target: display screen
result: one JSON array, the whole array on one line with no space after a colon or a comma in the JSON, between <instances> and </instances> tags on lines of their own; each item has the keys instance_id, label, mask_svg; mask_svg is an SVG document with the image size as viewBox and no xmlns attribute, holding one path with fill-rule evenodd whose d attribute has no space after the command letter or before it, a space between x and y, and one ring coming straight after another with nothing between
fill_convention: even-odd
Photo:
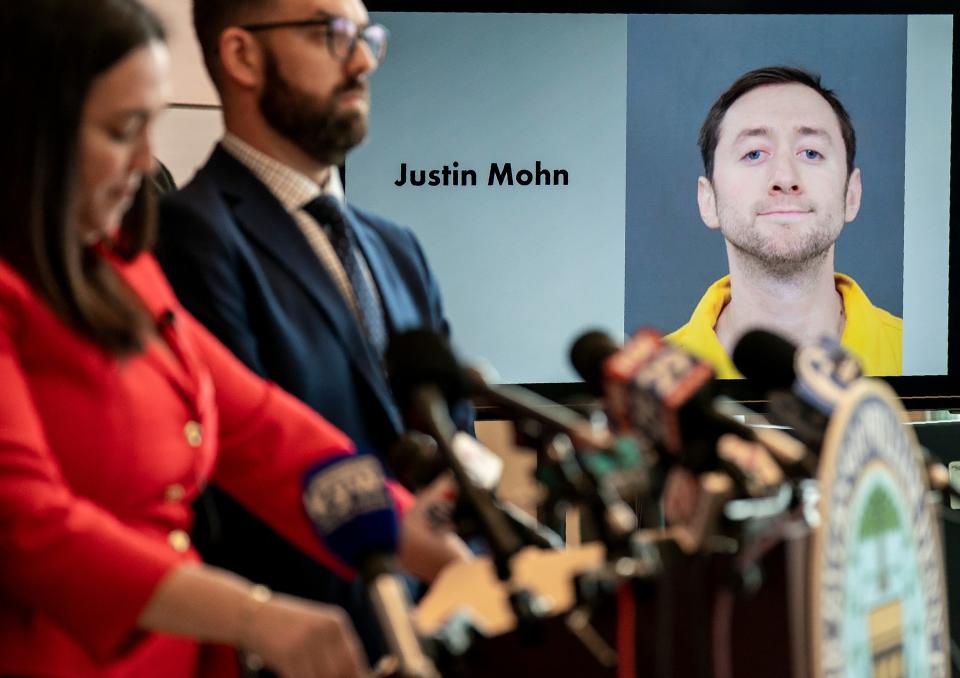
<instances>
[{"instance_id":1,"label":"display screen","mask_svg":"<svg viewBox=\"0 0 960 678\"><path fill-rule=\"evenodd\" d=\"M415 230L439 282L460 354L489 361L505 383L560 384L578 381L567 359L570 343L586 329L601 328L620 338L646 326L667 334L685 325L710 286L731 271L724 234L704 223L698 201L698 181L705 173L697 136L713 101L740 75L762 66L794 65L819 75L847 109L856 135L856 160L862 191L857 216L843 227L835 246L834 270L852 278L874 306L902 321L902 376L948 375L951 131L955 18L940 14L897 15L603 14L371 11L371 18L391 29L389 55L371 81L370 129L366 142L350 154L346 166L346 192L351 203L385 215Z\"/></svg>"}]
</instances>

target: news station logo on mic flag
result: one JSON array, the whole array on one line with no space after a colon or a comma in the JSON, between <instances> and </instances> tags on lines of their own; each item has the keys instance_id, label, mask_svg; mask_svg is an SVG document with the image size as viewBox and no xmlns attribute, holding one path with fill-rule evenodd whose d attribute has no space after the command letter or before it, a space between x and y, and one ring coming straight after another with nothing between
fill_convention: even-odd
<instances>
[{"instance_id":1,"label":"news station logo on mic flag","mask_svg":"<svg viewBox=\"0 0 960 678\"><path fill-rule=\"evenodd\" d=\"M712 381L713 369L684 350L671 344L654 330L646 329L637 332L629 342L605 361L603 369L607 382L607 394L612 416L623 429L637 428L648 432L657 444L662 445L672 453L679 454L682 447L679 414L681 408Z\"/></svg>"},{"instance_id":2,"label":"news station logo on mic flag","mask_svg":"<svg viewBox=\"0 0 960 678\"><path fill-rule=\"evenodd\" d=\"M387 487L384 472L378 460L370 454L358 454L354 456L341 457L313 466L305 476L303 499L305 508L317 532L332 551L350 565L355 566L364 553L374 548L395 550L397 541L397 519L393 502Z\"/></svg>"}]
</instances>

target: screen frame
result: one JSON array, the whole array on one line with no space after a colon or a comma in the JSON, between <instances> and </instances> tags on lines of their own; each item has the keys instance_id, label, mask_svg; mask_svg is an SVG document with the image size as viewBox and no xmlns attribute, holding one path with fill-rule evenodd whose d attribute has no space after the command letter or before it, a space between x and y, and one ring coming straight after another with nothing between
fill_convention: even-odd
<instances>
[{"instance_id":1,"label":"screen frame","mask_svg":"<svg viewBox=\"0 0 960 678\"><path fill-rule=\"evenodd\" d=\"M876 6L860 0L814 1L806 3L803 8L791 8L789 12L771 12L767 3L718 0L711 2L669 2L665 0L643 0L631 3L606 1L592 3L586 13L582 3L523 0L508 3L500 0L477 1L429 2L425 0L370 0L365 4L370 12L394 12L594 14L753 14L763 15L784 14L940 14L953 16L953 31L950 176L948 303L947 375L882 377L893 388L908 410L960 409L960 289L960 207L960 136L958 92L960 88L960 15L954 3L937 0L885 5L883 13L876 11ZM519 384L563 405L583 403L586 390L581 382L525 383ZM760 389L744 380L717 380L719 393L763 410L766 400ZM503 418L496 407L480 407L478 413L481 418Z\"/></svg>"}]
</instances>

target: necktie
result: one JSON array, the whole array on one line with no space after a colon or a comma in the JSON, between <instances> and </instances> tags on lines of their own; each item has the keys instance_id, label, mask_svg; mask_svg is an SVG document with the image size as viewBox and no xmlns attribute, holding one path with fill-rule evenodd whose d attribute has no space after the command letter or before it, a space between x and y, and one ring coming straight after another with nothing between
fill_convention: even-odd
<instances>
[{"instance_id":1,"label":"necktie","mask_svg":"<svg viewBox=\"0 0 960 678\"><path fill-rule=\"evenodd\" d=\"M304 205L303 209L323 227L337 256L343 267L354 294L356 316L376 354L382 356L387 340L387 333L382 310L371 280L364 270L361 253L354 233L344 214L340 201L333 196L321 195Z\"/></svg>"}]
</instances>

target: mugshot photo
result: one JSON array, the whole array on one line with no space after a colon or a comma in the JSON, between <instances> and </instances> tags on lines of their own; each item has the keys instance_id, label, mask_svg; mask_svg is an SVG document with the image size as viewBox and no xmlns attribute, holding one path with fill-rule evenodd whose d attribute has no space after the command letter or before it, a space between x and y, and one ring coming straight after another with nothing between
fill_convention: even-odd
<instances>
[{"instance_id":1,"label":"mugshot photo","mask_svg":"<svg viewBox=\"0 0 960 678\"><path fill-rule=\"evenodd\" d=\"M899 320L903 315L905 128L908 18L903 16L764 16L729 15L633 16L628 18L625 331L651 325L667 333L698 323L714 324L717 339L692 341L706 358L722 363L718 354L746 324L799 323L807 330L814 326L849 343L849 333L884 335L886 347L855 345L854 350L867 353L868 371L889 374L900 373ZM723 311L738 311L722 288L731 273L745 307L736 318L724 318ZM819 297L801 294L805 288L827 284L835 272L837 295L822 289ZM719 364L720 376L731 376L731 365ZM781 317L754 317L757 308Z\"/></svg>"}]
</instances>

